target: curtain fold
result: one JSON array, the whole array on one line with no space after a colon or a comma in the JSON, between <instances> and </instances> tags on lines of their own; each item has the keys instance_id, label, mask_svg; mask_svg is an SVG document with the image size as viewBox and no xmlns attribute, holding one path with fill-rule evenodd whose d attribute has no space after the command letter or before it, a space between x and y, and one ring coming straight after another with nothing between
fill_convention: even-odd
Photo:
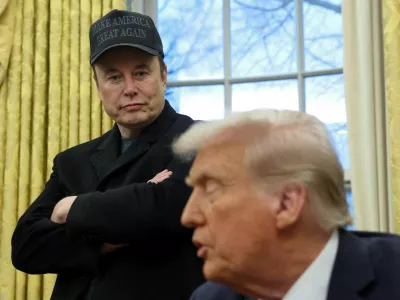
<instances>
[{"instance_id":1,"label":"curtain fold","mask_svg":"<svg viewBox=\"0 0 400 300\"><path fill-rule=\"evenodd\" d=\"M79 116L79 144L91 140L91 82L92 84L91 76L92 72L89 64L88 63L90 55L90 45L88 42L88 34L91 23L91 0L84 1L80 1L80 64L79 79L80 85L79 108L80 115Z\"/></svg>"},{"instance_id":2,"label":"curtain fold","mask_svg":"<svg viewBox=\"0 0 400 300\"><path fill-rule=\"evenodd\" d=\"M21 89L21 126L20 149L19 182L19 196L17 216L20 216L25 211L29 204L30 194L30 172L31 168L32 132L32 113L31 115L33 99L33 76L34 42L34 23L32 18L24 18L23 23L22 48L23 57L22 60L22 68L23 66ZM16 272L16 299L26 299L27 275L21 272ZM34 15L34 0L24 1L23 12L23 16Z\"/></svg>"},{"instance_id":3,"label":"curtain fold","mask_svg":"<svg viewBox=\"0 0 400 300\"><path fill-rule=\"evenodd\" d=\"M11 41L13 45L9 65L9 71L2 85L7 85L6 110L6 131L5 152L3 152L5 164L4 175L4 189L2 197L3 199L1 215L2 215L1 221L0 252L2 258L7 257L11 251L11 247L10 243L12 232L12 227L15 223L17 218L19 176L18 172L19 166L19 158L20 116L21 106L19 102L15 103L15 99L20 99L21 93L21 66L22 58L21 54L22 32L22 12L21 0L19 0L14 14L15 22L14 33ZM10 260L2 259L0 263L0 272L6 276L0 276L2 278L1 287L5 299L11 299L15 297L16 288L15 271Z\"/></svg>"},{"instance_id":4,"label":"curtain fold","mask_svg":"<svg viewBox=\"0 0 400 300\"><path fill-rule=\"evenodd\" d=\"M12 47L12 43L9 42L13 37L16 9L16 1L9 2L5 1L0 4L0 36L3 37L0 41L0 225L2 220L2 214L4 186L5 154L6 137L7 107L7 84L3 84L5 80L6 71L8 70ZM0 243L0 258L2 249ZM1 225L0 227L0 235L2 230Z\"/></svg>"},{"instance_id":5,"label":"curtain fold","mask_svg":"<svg viewBox=\"0 0 400 300\"><path fill-rule=\"evenodd\" d=\"M387 0L382 2L383 8L384 38L385 70L386 88L389 129L390 153L390 169L392 192L393 207L395 219L394 221L396 233L400 233L400 145L400 88L399 84L400 80L400 73L399 75L400 64L400 0Z\"/></svg>"},{"instance_id":6,"label":"curtain fold","mask_svg":"<svg viewBox=\"0 0 400 300\"><path fill-rule=\"evenodd\" d=\"M61 149L61 125L60 121L61 117L61 93L62 87L61 75L62 77L61 67L62 25L62 18L63 14L61 1L49 1L48 5L50 17L49 18L49 29L48 36L43 38L48 38L48 73L49 77L48 86L48 99L47 103L48 107L48 113L47 122L48 126L47 135L47 147L46 178L50 177L52 165L52 159ZM50 299L52 289L54 285L55 279L55 275L45 275L43 278L43 282L42 291L45 299ZM35 295L36 299L39 297Z\"/></svg>"},{"instance_id":7,"label":"curtain fold","mask_svg":"<svg viewBox=\"0 0 400 300\"><path fill-rule=\"evenodd\" d=\"M101 110L102 118L102 131L103 133L107 131L112 125L112 121L110 119L104 111L105 110ZM102 3L102 15L106 14L111 9L112 5L112 0L103 0Z\"/></svg>"},{"instance_id":8,"label":"curtain fold","mask_svg":"<svg viewBox=\"0 0 400 300\"><path fill-rule=\"evenodd\" d=\"M95 83L92 79L91 90L91 137L95 137L99 136L102 132L102 107L101 102L99 98L97 88ZM102 1L92 0L91 15L92 20L96 20L100 18L102 14Z\"/></svg>"},{"instance_id":9,"label":"curtain fold","mask_svg":"<svg viewBox=\"0 0 400 300\"><path fill-rule=\"evenodd\" d=\"M102 133L102 107L99 96L97 90L96 83L91 79L92 83L91 88L91 131L92 138L98 136ZM91 14L92 20L96 20L100 18L102 14L102 2L98 1L92 0L92 5Z\"/></svg>"},{"instance_id":10,"label":"curtain fold","mask_svg":"<svg viewBox=\"0 0 400 300\"><path fill-rule=\"evenodd\" d=\"M49 18L50 0L40 0L35 2L35 17L34 21L35 27L35 46L34 58L33 109L33 114L32 119L33 129L32 136L33 140L32 145L32 158L30 178L31 196L31 202L43 190L45 179L46 181L47 157L48 153L46 137L48 130L48 122L47 114L48 104L54 100L48 97L48 89L49 75L48 70L49 62ZM42 296L42 290L43 276L28 276L27 299L30 300L40 299ZM32 18L28 14L25 18Z\"/></svg>"},{"instance_id":11,"label":"curtain fold","mask_svg":"<svg viewBox=\"0 0 400 300\"><path fill-rule=\"evenodd\" d=\"M52 161L55 155L69 147L96 137L111 128L112 122L103 111L92 75L89 59L90 48L88 34L91 23L113 8L125 9L125 0L77 0L61 1L39 0L0 0L0 299L36 300L49 299L54 285L55 275L27 275L14 269L11 262L11 237L17 220L43 189L45 182L51 173Z\"/></svg>"},{"instance_id":12,"label":"curtain fold","mask_svg":"<svg viewBox=\"0 0 400 300\"><path fill-rule=\"evenodd\" d=\"M62 1L62 19L61 60L61 122L60 143L61 149L66 149L69 145L69 113L70 99L69 95L70 79L70 58L71 54L70 52L71 44L70 29L71 31L70 16L70 1Z\"/></svg>"},{"instance_id":13,"label":"curtain fold","mask_svg":"<svg viewBox=\"0 0 400 300\"><path fill-rule=\"evenodd\" d=\"M69 74L70 78L69 87L69 139L68 148L79 143L79 100L80 88L79 86L80 82L79 78L80 64L80 39L78 35L80 31L79 25L80 17L80 0L71 0L70 15L70 38L71 44L69 49L70 51L70 65Z\"/></svg>"},{"instance_id":14,"label":"curtain fold","mask_svg":"<svg viewBox=\"0 0 400 300\"><path fill-rule=\"evenodd\" d=\"M346 106L349 135L349 144L351 167L351 182L355 212L355 224L357 229L366 230L387 231L392 230L392 214L390 196L390 187L388 183L387 143L386 134L386 112L384 90L383 65L383 50L380 1L371 0L344 0L342 9L343 17L344 59L344 72L346 99Z\"/></svg>"}]
</instances>

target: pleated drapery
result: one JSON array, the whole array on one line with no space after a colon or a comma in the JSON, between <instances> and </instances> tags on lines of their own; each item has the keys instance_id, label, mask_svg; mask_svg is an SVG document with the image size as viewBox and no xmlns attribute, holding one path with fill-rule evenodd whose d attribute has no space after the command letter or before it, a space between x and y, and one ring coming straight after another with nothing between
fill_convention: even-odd
<instances>
[{"instance_id":1,"label":"pleated drapery","mask_svg":"<svg viewBox=\"0 0 400 300\"><path fill-rule=\"evenodd\" d=\"M387 106L389 129L388 137L390 145L390 169L392 193L392 199L394 215L394 223L396 233L400 233L400 83L400 0L386 0L382 2L383 8L384 41L385 75L386 103Z\"/></svg>"},{"instance_id":2,"label":"pleated drapery","mask_svg":"<svg viewBox=\"0 0 400 300\"><path fill-rule=\"evenodd\" d=\"M125 9L125 0L68 0L62 1L40 0L2 0L0 4L0 300L30 300L49 299L54 285L55 275L27 275L14 269L11 262L11 237L17 221L31 203L42 191L51 171L53 157L60 151L98 136L111 128L112 120L103 112L89 62L89 32L90 24L113 8Z\"/></svg>"}]
</instances>

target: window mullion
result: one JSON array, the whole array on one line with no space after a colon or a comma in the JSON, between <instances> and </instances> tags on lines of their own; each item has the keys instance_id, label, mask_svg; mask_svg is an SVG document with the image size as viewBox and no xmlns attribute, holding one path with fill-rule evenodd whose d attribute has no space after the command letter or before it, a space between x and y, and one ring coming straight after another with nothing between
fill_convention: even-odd
<instances>
[{"instance_id":1,"label":"window mullion","mask_svg":"<svg viewBox=\"0 0 400 300\"><path fill-rule=\"evenodd\" d=\"M296 27L297 55L298 73L298 77L299 107L300 111L306 111L305 87L304 70L305 72L304 53L304 41L303 18L303 5L302 0L296 0Z\"/></svg>"},{"instance_id":2,"label":"window mullion","mask_svg":"<svg viewBox=\"0 0 400 300\"><path fill-rule=\"evenodd\" d=\"M145 14L151 17L156 25L157 27L158 23L158 1L156 0L142 0L143 12Z\"/></svg>"},{"instance_id":3,"label":"window mullion","mask_svg":"<svg viewBox=\"0 0 400 300\"><path fill-rule=\"evenodd\" d=\"M232 111L232 97L231 74L231 27L230 0L223 0L223 29L224 67L224 84L225 106L225 116Z\"/></svg>"}]
</instances>

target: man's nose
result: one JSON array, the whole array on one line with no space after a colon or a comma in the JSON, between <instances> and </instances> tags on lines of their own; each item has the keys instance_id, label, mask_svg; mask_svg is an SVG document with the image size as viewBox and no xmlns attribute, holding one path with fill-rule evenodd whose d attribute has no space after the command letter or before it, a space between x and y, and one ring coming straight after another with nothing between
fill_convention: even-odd
<instances>
[{"instance_id":1,"label":"man's nose","mask_svg":"<svg viewBox=\"0 0 400 300\"><path fill-rule=\"evenodd\" d=\"M137 94L137 84L135 80L129 76L125 77L125 92L124 90L125 95L131 97Z\"/></svg>"},{"instance_id":2,"label":"man's nose","mask_svg":"<svg viewBox=\"0 0 400 300\"><path fill-rule=\"evenodd\" d=\"M186 205L182 214L181 218L181 222L183 226L190 228L194 228L200 226L204 223L204 216L198 203L199 199L196 196L195 192L194 190Z\"/></svg>"}]
</instances>

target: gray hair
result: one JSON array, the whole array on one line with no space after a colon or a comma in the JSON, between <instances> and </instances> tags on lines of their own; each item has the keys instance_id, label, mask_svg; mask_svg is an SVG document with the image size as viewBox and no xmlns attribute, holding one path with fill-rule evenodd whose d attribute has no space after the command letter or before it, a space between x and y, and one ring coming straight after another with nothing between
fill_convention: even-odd
<instances>
[{"instance_id":1,"label":"gray hair","mask_svg":"<svg viewBox=\"0 0 400 300\"><path fill-rule=\"evenodd\" d=\"M244 163L250 170L254 172L263 184L270 186L278 185L285 180L295 180L301 182L308 191L309 204L321 227L327 230L351 224L352 220L346 199L344 183L344 173L328 132L323 123L314 116L298 111L266 109L232 114L224 119L210 122L196 123L174 143L173 148L176 155L185 158L192 158L197 151L211 143L231 139L239 139L246 143Z\"/></svg>"}]
</instances>

